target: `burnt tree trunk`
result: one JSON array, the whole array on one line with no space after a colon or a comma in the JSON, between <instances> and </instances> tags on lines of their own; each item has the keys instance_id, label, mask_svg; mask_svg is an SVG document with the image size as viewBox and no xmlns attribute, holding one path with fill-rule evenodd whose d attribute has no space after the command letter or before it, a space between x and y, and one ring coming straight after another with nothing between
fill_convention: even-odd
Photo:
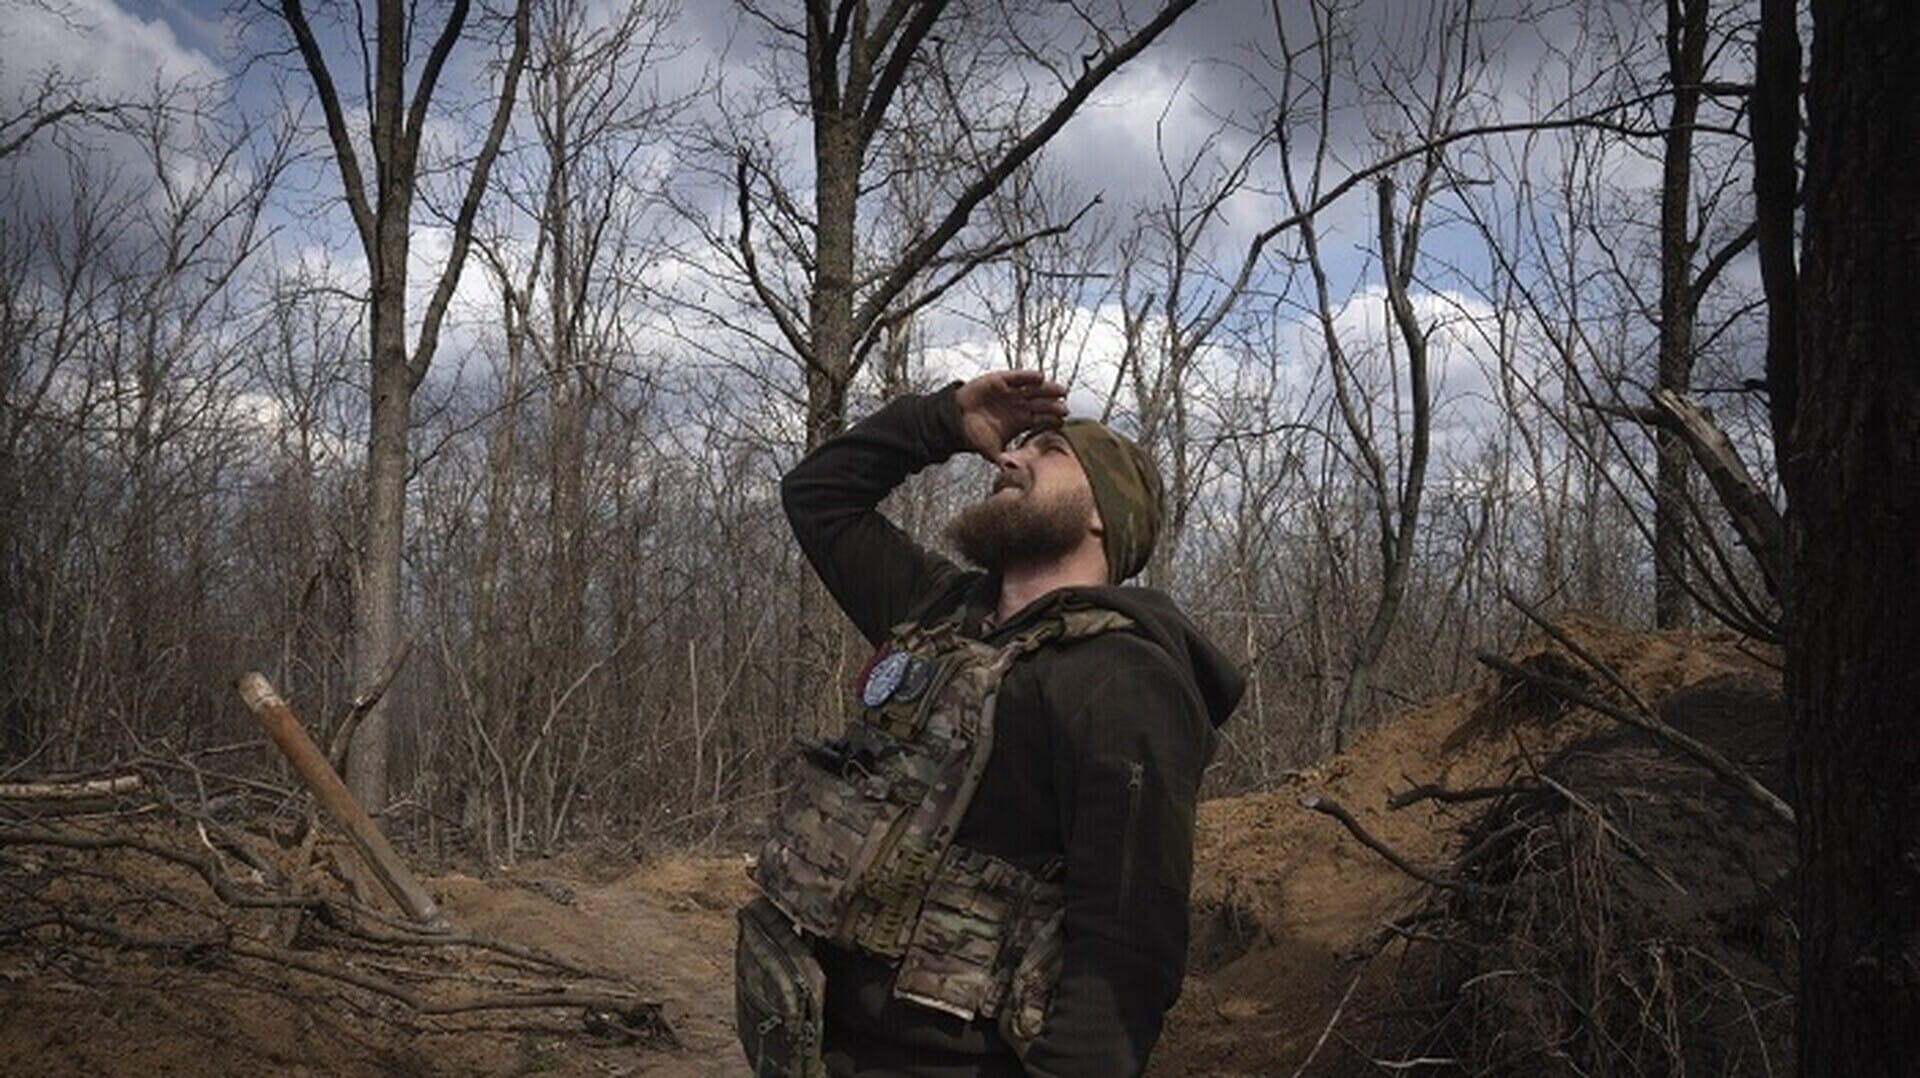
<instances>
[{"instance_id":1,"label":"burnt tree trunk","mask_svg":"<svg viewBox=\"0 0 1920 1078\"><path fill-rule=\"evenodd\" d=\"M1920 82L1912 69L1920 51L1920 24L1903 5L1815 0L1810 82L1804 254L1798 298L1797 391L1783 469L1789 496L1788 679L1793 706L1800 851L1799 1068L1804 1077L1910 1074L1920 1053L1920 803L1920 484L1920 128Z\"/></svg>"}]
</instances>

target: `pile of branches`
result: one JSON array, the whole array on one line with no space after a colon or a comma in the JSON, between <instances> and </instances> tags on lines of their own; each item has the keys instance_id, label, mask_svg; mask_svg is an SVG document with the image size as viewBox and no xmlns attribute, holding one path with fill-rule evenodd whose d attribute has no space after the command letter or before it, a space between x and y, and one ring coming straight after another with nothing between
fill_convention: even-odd
<instances>
[{"instance_id":1,"label":"pile of branches","mask_svg":"<svg viewBox=\"0 0 1920 1078\"><path fill-rule=\"evenodd\" d=\"M130 952L259 988L262 970L276 970L287 992L315 1000L344 1001L360 1014L415 1031L485 1028L489 1022L626 1044L669 1046L674 1038L659 1005L618 974L516 941L462 930L436 915L429 921L387 911L362 862L300 788L217 771L211 758L237 749L271 751L260 741L199 754L147 757L100 775L23 778L11 775L0 786L0 945L18 968L110 969Z\"/></svg>"},{"instance_id":2,"label":"pile of branches","mask_svg":"<svg viewBox=\"0 0 1920 1078\"><path fill-rule=\"evenodd\" d=\"M1417 916L1421 941L1435 945L1431 992L1451 1005L1444 1019L1421 1036L1417 1055L1448 1058L1474 1074L1714 1075L1787 1073L1791 1070L1792 927L1780 894L1765 881L1741 889L1698 862L1698 847L1663 849L1639 841L1631 790L1590 798L1552 776L1563 767L1578 773L1579 756L1562 757L1522 782L1465 826L1466 843L1449 886L1433 890ZM1646 815L1699 812L1703 806L1672 803L1641 808ZM1665 774L1655 767L1645 777L1685 784L1688 778L1677 765Z\"/></svg>"},{"instance_id":3,"label":"pile of branches","mask_svg":"<svg viewBox=\"0 0 1920 1078\"><path fill-rule=\"evenodd\" d=\"M1381 1024L1366 1040L1365 1055L1398 1070L1431 1065L1469 1074L1580 1075L1783 1074L1791 1072L1795 931L1791 920L1792 812L1776 795L1710 747L1681 732L1571 640L1560 640L1592 673L1574 676L1565 660L1517 663L1486 655L1509 689L1603 712L1634 729L1578 743L1543 761L1519 747L1511 773L1493 786L1456 790L1420 785L1391 796L1389 808L1436 803L1458 822L1459 851L1446 866L1416 866L1371 835L1340 806L1311 796L1302 805L1338 818L1355 836L1422 883L1410 910L1357 950L1354 957L1370 959L1396 947L1408 961L1387 1012L1419 1019Z\"/></svg>"}]
</instances>

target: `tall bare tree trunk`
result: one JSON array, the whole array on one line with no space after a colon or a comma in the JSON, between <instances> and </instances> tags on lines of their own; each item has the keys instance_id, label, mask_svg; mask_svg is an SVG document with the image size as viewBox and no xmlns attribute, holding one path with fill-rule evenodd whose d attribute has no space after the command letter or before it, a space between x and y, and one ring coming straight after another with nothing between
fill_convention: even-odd
<instances>
[{"instance_id":1,"label":"tall bare tree trunk","mask_svg":"<svg viewBox=\"0 0 1920 1078\"><path fill-rule=\"evenodd\" d=\"M375 317L370 427L365 478L365 503L360 530L353 609L352 678L356 693L372 683L399 645L403 631L401 573L404 545L405 490L410 460L408 449L412 388L405 348L404 327L396 317ZM354 738L346 775L349 787L374 816L385 809L392 736L391 692L387 694L366 714Z\"/></svg>"},{"instance_id":2,"label":"tall bare tree trunk","mask_svg":"<svg viewBox=\"0 0 1920 1078\"><path fill-rule=\"evenodd\" d=\"M364 73L373 95L367 140L375 166L371 184L361 168L360 151L332 70L299 0L281 0L280 10L319 99L346 200L369 268L371 390L364 515L359 528L351 671L356 694L371 687L402 638L402 568L411 399L433 360L442 321L464 266L478 204L502 141L528 50L530 0L520 0L512 12L513 40L485 139L477 150L451 230L452 247L423 316L417 342L409 348L407 274L411 235L411 210L419 181L421 140L440 75L466 26L471 0L455 0L419 64L412 98L406 94L414 7L403 0L378 0L371 70ZM354 738L348 765L348 785L372 815L386 806L396 692L388 692L365 717Z\"/></svg>"},{"instance_id":3,"label":"tall bare tree trunk","mask_svg":"<svg viewBox=\"0 0 1920 1078\"><path fill-rule=\"evenodd\" d=\"M1667 46L1672 103L1665 134L1660 219L1660 312L1657 387L1677 393L1688 393L1694 362L1694 329L1699 303L1692 272L1696 242L1691 232L1693 131L1698 115L1704 73L1708 0L1667 0ZM1679 432L1665 425L1655 428L1656 462L1654 522L1655 620L1661 629L1686 625L1691 607L1685 581L1691 492L1689 448Z\"/></svg>"},{"instance_id":4,"label":"tall bare tree trunk","mask_svg":"<svg viewBox=\"0 0 1920 1078\"><path fill-rule=\"evenodd\" d=\"M1920 512L1920 247L1920 86L1912 67L1920 52L1920 22L1902 5L1815 0L1808 110L1804 253L1798 303L1797 397L1782 469L1789 493L1788 681L1793 707L1800 863L1799 1073L1805 1078L1910 1075L1920 1055L1920 721L1920 564L1914 555Z\"/></svg>"},{"instance_id":5,"label":"tall bare tree trunk","mask_svg":"<svg viewBox=\"0 0 1920 1078\"><path fill-rule=\"evenodd\" d=\"M855 370L853 313L856 218L861 153L858 114L851 118L815 107L816 212L819 223L814 284L809 297L812 334L812 358L806 372L807 398L806 432L809 449L834 436L844 427L847 392Z\"/></svg>"}]
</instances>

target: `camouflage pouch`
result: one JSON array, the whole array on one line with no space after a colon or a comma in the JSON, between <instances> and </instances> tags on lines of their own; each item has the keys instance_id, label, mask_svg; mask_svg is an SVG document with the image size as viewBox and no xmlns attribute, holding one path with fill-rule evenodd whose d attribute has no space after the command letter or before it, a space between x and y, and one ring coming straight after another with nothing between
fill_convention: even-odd
<instances>
[{"instance_id":1,"label":"camouflage pouch","mask_svg":"<svg viewBox=\"0 0 1920 1078\"><path fill-rule=\"evenodd\" d=\"M1063 963L1065 939L1063 926L1065 910L1057 910L1037 928L1036 937L1026 949L1014 969L998 1017L998 1028L1003 1038L1023 1060L1029 1048L1042 1031L1047 1012Z\"/></svg>"},{"instance_id":2,"label":"camouflage pouch","mask_svg":"<svg viewBox=\"0 0 1920 1078\"><path fill-rule=\"evenodd\" d=\"M1032 998L1045 972L1028 961L1051 926L1056 936L1063 912L1062 888L995 856L951 846L929 885L911 939L895 976L894 996L969 1020L998 1015L1010 999L1019 971L1025 968ZM1044 1011L1045 999L1027 1003Z\"/></svg>"},{"instance_id":3,"label":"camouflage pouch","mask_svg":"<svg viewBox=\"0 0 1920 1078\"><path fill-rule=\"evenodd\" d=\"M755 1078L824 1078L825 1070L821 1057L824 987L823 974L806 941L772 903L761 897L739 910L735 965L736 1020L738 1037Z\"/></svg>"}]
</instances>

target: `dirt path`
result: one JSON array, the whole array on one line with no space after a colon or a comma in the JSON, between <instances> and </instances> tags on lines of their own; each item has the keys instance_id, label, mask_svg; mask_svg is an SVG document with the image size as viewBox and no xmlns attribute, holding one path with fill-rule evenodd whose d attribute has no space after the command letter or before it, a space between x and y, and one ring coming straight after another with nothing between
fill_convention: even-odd
<instances>
[{"instance_id":1,"label":"dirt path","mask_svg":"<svg viewBox=\"0 0 1920 1078\"><path fill-rule=\"evenodd\" d=\"M716 1078L744 1074L744 1064L737 1059L732 1022L732 979L733 911L750 896L744 868L739 857L696 858L680 856L662 860L602 884L546 875L549 866L533 865L509 878L444 877L434 881L451 919L466 928L526 942L627 975L660 1003L681 1044L677 1050L639 1054L625 1062L631 1074ZM611 1073L599 1067L615 1062L569 1052L545 1073ZM535 882L559 881L572 895L567 905L556 901Z\"/></svg>"}]
</instances>

